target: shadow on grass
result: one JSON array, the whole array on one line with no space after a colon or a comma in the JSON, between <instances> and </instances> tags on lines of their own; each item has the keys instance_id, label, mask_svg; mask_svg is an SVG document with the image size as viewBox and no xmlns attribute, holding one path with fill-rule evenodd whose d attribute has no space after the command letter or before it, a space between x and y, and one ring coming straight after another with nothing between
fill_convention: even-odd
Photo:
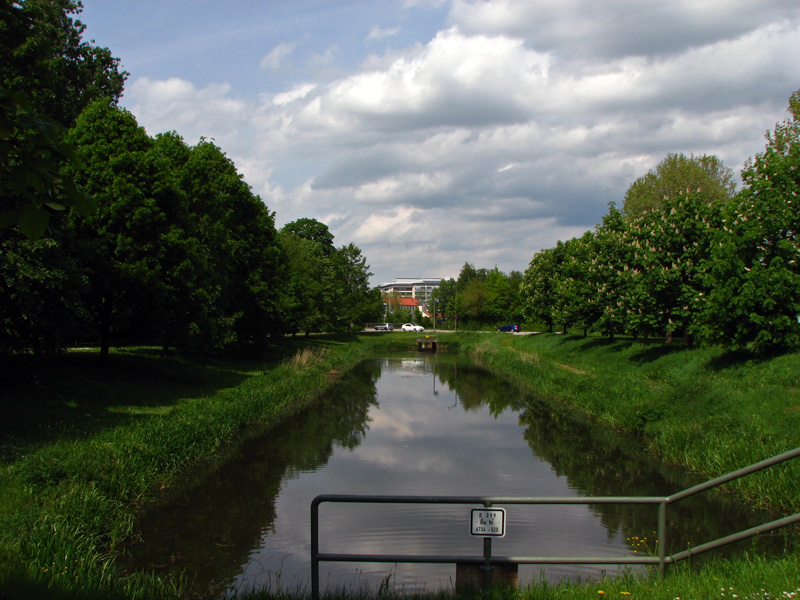
<instances>
[{"instance_id":1,"label":"shadow on grass","mask_svg":"<svg viewBox=\"0 0 800 600\"><path fill-rule=\"evenodd\" d=\"M761 357L755 356L750 352L746 350L731 350L723 353L710 359L707 366L712 370L717 372L746 365L748 363L753 364L768 361L770 357Z\"/></svg>"},{"instance_id":2,"label":"shadow on grass","mask_svg":"<svg viewBox=\"0 0 800 600\"><path fill-rule=\"evenodd\" d=\"M668 355L687 350L687 346L683 345L664 344L663 342L659 342L653 345L633 354L630 358L631 361L642 364L654 362Z\"/></svg>"},{"instance_id":3,"label":"shadow on grass","mask_svg":"<svg viewBox=\"0 0 800 600\"><path fill-rule=\"evenodd\" d=\"M89 348L73 350L47 360L33 360L29 357L19 357L0 365L3 388L0 394L0 406L15 418L0 420L0 461L11 460L41 445L59 440L81 439L103 430L138 420L166 414L180 403L214 395L225 389L236 387L249 378L268 371L301 350L357 342L355 336L340 335L275 339L257 353L240 348L234 355L203 356L176 352L165 354L153 347L115 348L103 364L97 349Z\"/></svg>"}]
</instances>

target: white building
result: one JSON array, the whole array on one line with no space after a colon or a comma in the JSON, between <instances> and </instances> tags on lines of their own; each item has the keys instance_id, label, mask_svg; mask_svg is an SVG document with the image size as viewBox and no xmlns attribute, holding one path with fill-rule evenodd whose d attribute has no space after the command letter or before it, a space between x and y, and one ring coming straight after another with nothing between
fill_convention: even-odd
<instances>
[{"instance_id":1,"label":"white building","mask_svg":"<svg viewBox=\"0 0 800 600\"><path fill-rule=\"evenodd\" d=\"M440 286L442 278L396 278L393 282L381 284L379 288L382 294L396 294L399 298L408 297L417 299L423 304L427 306L430 301L434 290Z\"/></svg>"}]
</instances>

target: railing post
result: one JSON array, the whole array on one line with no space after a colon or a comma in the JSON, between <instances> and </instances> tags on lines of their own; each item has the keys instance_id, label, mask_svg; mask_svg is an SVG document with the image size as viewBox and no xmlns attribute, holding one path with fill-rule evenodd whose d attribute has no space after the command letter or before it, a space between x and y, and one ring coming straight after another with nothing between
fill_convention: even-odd
<instances>
[{"instance_id":1,"label":"railing post","mask_svg":"<svg viewBox=\"0 0 800 600\"><path fill-rule=\"evenodd\" d=\"M492 572L493 568L491 563L492 547L491 537L484 537L483 541L484 549L484 563L481 568L483 576L482 579L482 588L481 590L484 594L488 592L492 583ZM492 502L487 501L483 503L486 509L491 508Z\"/></svg>"},{"instance_id":2,"label":"railing post","mask_svg":"<svg viewBox=\"0 0 800 600\"><path fill-rule=\"evenodd\" d=\"M484 563L481 567L483 577L482 578L482 585L481 592L486 593L489 591L492 583L492 575L493 567L491 563L492 548L491 538L485 537L483 541L484 549Z\"/></svg>"},{"instance_id":3,"label":"railing post","mask_svg":"<svg viewBox=\"0 0 800 600\"><path fill-rule=\"evenodd\" d=\"M318 531L319 521L319 504L318 499L315 498L311 505L311 588L312 600L319 600L320 595L319 584L319 561L318 557L319 551L319 535Z\"/></svg>"},{"instance_id":4,"label":"railing post","mask_svg":"<svg viewBox=\"0 0 800 600\"><path fill-rule=\"evenodd\" d=\"M658 530L657 534L658 538L656 542L659 562L659 578L664 580L666 573L666 561L667 543L666 518L667 502L665 500L659 503L658 520Z\"/></svg>"}]
</instances>

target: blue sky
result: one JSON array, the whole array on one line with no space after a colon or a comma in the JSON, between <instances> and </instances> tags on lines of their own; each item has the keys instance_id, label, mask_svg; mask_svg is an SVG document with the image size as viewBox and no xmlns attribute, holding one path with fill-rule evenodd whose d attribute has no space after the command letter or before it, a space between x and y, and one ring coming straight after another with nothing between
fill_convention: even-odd
<instances>
[{"instance_id":1,"label":"blue sky","mask_svg":"<svg viewBox=\"0 0 800 600\"><path fill-rule=\"evenodd\" d=\"M85 37L110 48L130 74L122 103L152 135L174 129L191 145L202 137L213 138L275 215L278 226L301 217L315 218L329 225L337 245L356 243L372 267L374 284L400 277L452 277L466 261L478 267L523 271L536 251L579 235L599 223L611 201L621 204L626 188L670 153L715 154L738 174L745 160L764 148L764 132L785 118L789 95L800 87L800 5L794 0L678 0L657 3L640 0L414 0L236 1L176 0L84 0Z\"/></svg>"}]
</instances>

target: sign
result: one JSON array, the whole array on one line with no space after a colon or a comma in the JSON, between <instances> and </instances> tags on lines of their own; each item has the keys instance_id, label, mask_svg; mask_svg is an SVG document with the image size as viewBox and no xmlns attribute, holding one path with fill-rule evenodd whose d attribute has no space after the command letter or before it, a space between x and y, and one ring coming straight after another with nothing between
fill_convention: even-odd
<instances>
[{"instance_id":1,"label":"sign","mask_svg":"<svg viewBox=\"0 0 800 600\"><path fill-rule=\"evenodd\" d=\"M506 510L501 508L499 509L473 509L471 512L471 535L475 536L494 537L505 537Z\"/></svg>"}]
</instances>

